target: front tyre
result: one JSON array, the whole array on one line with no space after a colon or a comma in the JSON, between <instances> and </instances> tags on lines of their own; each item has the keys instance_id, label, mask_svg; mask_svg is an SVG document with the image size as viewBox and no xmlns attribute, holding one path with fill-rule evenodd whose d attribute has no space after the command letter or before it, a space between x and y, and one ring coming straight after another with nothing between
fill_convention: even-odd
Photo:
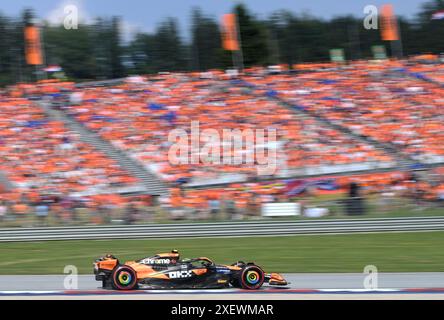
<instances>
[{"instance_id":1,"label":"front tyre","mask_svg":"<svg viewBox=\"0 0 444 320\"><path fill-rule=\"evenodd\" d=\"M112 274L112 285L114 289L121 290L132 290L136 288L137 286L137 279L135 271L130 267L126 266L120 266L115 269L114 270Z\"/></svg>"},{"instance_id":2,"label":"front tyre","mask_svg":"<svg viewBox=\"0 0 444 320\"><path fill-rule=\"evenodd\" d=\"M265 279L265 275L262 269L259 267L255 265L247 265L242 271L240 277L240 283L242 288L245 289L252 290L256 290L260 288L263 284Z\"/></svg>"}]
</instances>

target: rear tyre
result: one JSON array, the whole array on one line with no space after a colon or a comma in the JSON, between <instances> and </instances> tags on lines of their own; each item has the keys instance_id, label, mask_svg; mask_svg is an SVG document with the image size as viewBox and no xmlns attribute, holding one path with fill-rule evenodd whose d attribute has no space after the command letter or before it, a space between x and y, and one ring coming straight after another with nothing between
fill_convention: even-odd
<instances>
[{"instance_id":1,"label":"rear tyre","mask_svg":"<svg viewBox=\"0 0 444 320\"><path fill-rule=\"evenodd\" d=\"M255 265L248 265L241 271L240 278L240 282L241 288L249 290L256 290L260 288L263 284L265 279L265 275L262 269L259 267Z\"/></svg>"},{"instance_id":2,"label":"rear tyre","mask_svg":"<svg viewBox=\"0 0 444 320\"><path fill-rule=\"evenodd\" d=\"M236 288L242 288L241 282L240 279L241 269L240 271L236 271L235 276L234 275L230 281L230 283L231 285ZM230 265L233 266L241 268L244 268L246 265L246 263L242 261L238 261Z\"/></svg>"},{"instance_id":3,"label":"rear tyre","mask_svg":"<svg viewBox=\"0 0 444 320\"><path fill-rule=\"evenodd\" d=\"M114 289L121 290L131 290L136 289L137 285L137 279L135 271L130 267L126 266L117 266L119 267L115 268L112 274L112 285Z\"/></svg>"}]
</instances>

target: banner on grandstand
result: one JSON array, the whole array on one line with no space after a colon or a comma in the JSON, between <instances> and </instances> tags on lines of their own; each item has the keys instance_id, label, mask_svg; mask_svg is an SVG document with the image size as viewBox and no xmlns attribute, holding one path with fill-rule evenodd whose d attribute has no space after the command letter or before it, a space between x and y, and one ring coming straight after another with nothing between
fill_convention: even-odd
<instances>
[{"instance_id":1,"label":"banner on grandstand","mask_svg":"<svg viewBox=\"0 0 444 320\"><path fill-rule=\"evenodd\" d=\"M340 48L336 48L334 49L330 49L330 58L332 62L345 62L344 49Z\"/></svg>"},{"instance_id":2,"label":"banner on grandstand","mask_svg":"<svg viewBox=\"0 0 444 320\"><path fill-rule=\"evenodd\" d=\"M379 60L387 59L386 49L385 46L379 45L375 45L371 47L371 48L373 55L374 59Z\"/></svg>"},{"instance_id":3,"label":"banner on grandstand","mask_svg":"<svg viewBox=\"0 0 444 320\"><path fill-rule=\"evenodd\" d=\"M32 65L42 65L42 58L40 38L39 31L36 26L27 26L24 31L25 35L25 52L26 60L27 64Z\"/></svg>"},{"instance_id":4,"label":"banner on grandstand","mask_svg":"<svg viewBox=\"0 0 444 320\"><path fill-rule=\"evenodd\" d=\"M393 11L393 6L390 4L384 4L381 9L380 21L381 29L381 36L382 40L388 41L392 41L399 40L399 34L398 30L397 19Z\"/></svg>"},{"instance_id":5,"label":"banner on grandstand","mask_svg":"<svg viewBox=\"0 0 444 320\"><path fill-rule=\"evenodd\" d=\"M297 216L301 214L301 207L300 203L290 202L292 203L266 203L262 204L262 216L267 217L274 217L293 216Z\"/></svg>"},{"instance_id":6,"label":"banner on grandstand","mask_svg":"<svg viewBox=\"0 0 444 320\"><path fill-rule=\"evenodd\" d=\"M431 19L432 20L440 20L444 19L444 10L439 10L441 11L438 11L432 14Z\"/></svg>"},{"instance_id":7,"label":"banner on grandstand","mask_svg":"<svg viewBox=\"0 0 444 320\"><path fill-rule=\"evenodd\" d=\"M238 33L237 28L237 26L236 15L232 13L228 14L224 14L222 18L222 39L223 49L231 51L235 51L239 50L239 43L237 33Z\"/></svg>"},{"instance_id":8,"label":"banner on grandstand","mask_svg":"<svg viewBox=\"0 0 444 320\"><path fill-rule=\"evenodd\" d=\"M288 196L296 196L301 194L305 192L311 188L319 190L330 191L334 191L339 189L339 186L334 178L315 178L311 179L300 179L288 180L285 187L282 191Z\"/></svg>"},{"instance_id":9,"label":"banner on grandstand","mask_svg":"<svg viewBox=\"0 0 444 320\"><path fill-rule=\"evenodd\" d=\"M58 72L62 71L62 68L60 66L56 65L51 65L43 69L43 71L51 73L54 72Z\"/></svg>"}]
</instances>

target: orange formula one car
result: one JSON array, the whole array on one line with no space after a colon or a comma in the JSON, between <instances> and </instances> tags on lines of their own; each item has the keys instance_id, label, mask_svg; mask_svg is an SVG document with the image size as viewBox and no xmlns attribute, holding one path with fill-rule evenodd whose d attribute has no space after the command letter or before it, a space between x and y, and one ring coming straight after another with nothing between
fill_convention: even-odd
<instances>
[{"instance_id":1,"label":"orange formula one car","mask_svg":"<svg viewBox=\"0 0 444 320\"><path fill-rule=\"evenodd\" d=\"M282 286L287 285L287 281L278 273L266 273L258 266L253 263L246 263L239 261L231 265L218 265L208 258L204 257L181 260L177 249L171 252L158 254L136 261L128 261L122 264L116 257L109 255L97 259L94 263L94 273L97 281L101 281L104 288L110 288L120 290L130 290L139 288L148 289L204 289L233 287L254 290L261 288L264 283L271 285Z\"/></svg>"}]
</instances>

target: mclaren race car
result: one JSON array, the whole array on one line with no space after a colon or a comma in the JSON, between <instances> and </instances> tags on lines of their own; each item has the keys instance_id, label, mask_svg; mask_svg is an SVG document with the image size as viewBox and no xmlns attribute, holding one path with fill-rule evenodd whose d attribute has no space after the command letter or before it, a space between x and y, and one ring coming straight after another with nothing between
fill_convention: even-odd
<instances>
[{"instance_id":1,"label":"mclaren race car","mask_svg":"<svg viewBox=\"0 0 444 320\"><path fill-rule=\"evenodd\" d=\"M98 259L94 263L94 272L96 280L103 282L101 287L120 290L130 290L139 288L148 289L208 289L233 287L254 290L259 289L265 282L270 285L283 286L287 285L287 281L278 273L266 273L258 266L253 263L246 263L239 261L230 265L218 265L208 258L202 257L191 259L181 259L177 249L167 253L161 253L136 261L129 261L122 263L112 255L107 255Z\"/></svg>"}]
</instances>

